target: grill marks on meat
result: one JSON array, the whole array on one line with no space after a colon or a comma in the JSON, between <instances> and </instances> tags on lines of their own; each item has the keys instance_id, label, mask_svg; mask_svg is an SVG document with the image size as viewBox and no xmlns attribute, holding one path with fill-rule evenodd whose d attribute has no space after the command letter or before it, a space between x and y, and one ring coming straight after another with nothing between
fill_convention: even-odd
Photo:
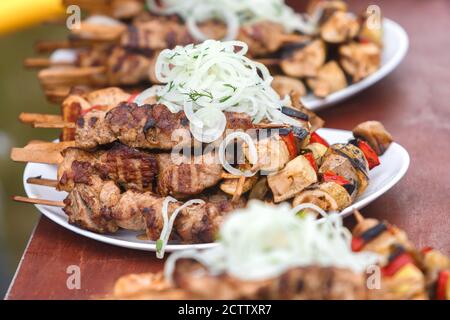
<instances>
[{"instance_id":1,"label":"grill marks on meat","mask_svg":"<svg viewBox=\"0 0 450 320\"><path fill-rule=\"evenodd\" d=\"M273 300L285 299L306 300L364 299L366 295L364 286L365 282L363 276L344 269L329 267L319 267L315 266L294 268L273 279L257 281L245 281L226 274L212 277L202 265L191 260L180 260L175 267L174 280L176 287L186 291L200 299L227 299L264 300L268 299Z\"/></svg>"},{"instance_id":2,"label":"grill marks on meat","mask_svg":"<svg viewBox=\"0 0 450 320\"><path fill-rule=\"evenodd\" d=\"M110 233L115 232L120 228L131 230L145 230L149 239L155 241L159 238L163 226L162 207L165 198L149 192L144 193L131 190L121 193L119 188L111 181L102 181L99 177L93 176L91 185L77 184L69 194L65 201L66 206L64 210L69 217L69 222L89 230L100 233ZM205 243L214 241L219 227L225 215L238 206L241 207L245 204L243 200L237 205L232 204L230 199L223 195L217 195L214 201L199 205L194 205L182 210L175 221L172 233L171 240L183 243ZM169 216L183 203L177 202L169 205Z\"/></svg>"},{"instance_id":3,"label":"grill marks on meat","mask_svg":"<svg viewBox=\"0 0 450 320\"><path fill-rule=\"evenodd\" d=\"M218 163L213 162L214 154L205 155L189 159L180 157L173 160L171 154L153 154L116 143L109 149L96 151L91 153L77 148L68 148L63 152L64 160L60 165L58 169L59 184L58 189L70 192L78 183L92 185L91 176L97 176L103 180L112 180L120 186L127 190L148 191L154 191L163 196L171 195L180 200L201 193L206 189L218 184L222 175L222 166Z\"/></svg>"},{"instance_id":4,"label":"grill marks on meat","mask_svg":"<svg viewBox=\"0 0 450 320\"><path fill-rule=\"evenodd\" d=\"M115 141L119 141L128 146L141 148L170 150L174 147L181 144L191 144L192 140L189 128L189 122L183 112L173 113L165 106L161 104L138 106L133 103L122 103L108 112L104 111L93 111L78 120L75 138L77 146L83 149L91 149L103 144L111 143ZM238 130L247 130L252 128L252 121L248 115L236 113L227 113L227 129ZM95 116L95 121L89 120Z\"/></svg>"},{"instance_id":5,"label":"grill marks on meat","mask_svg":"<svg viewBox=\"0 0 450 320\"><path fill-rule=\"evenodd\" d=\"M157 160L155 155L141 151L119 144L115 144L108 150L102 150L91 153L79 149L73 148L66 149L63 153L64 161L60 165L58 169L59 184L58 189L66 191L70 191L74 188L76 184L85 184L92 185L92 177L97 175L104 180L112 180L128 189L134 189L142 191L148 190L152 190L154 181L158 170Z\"/></svg>"}]
</instances>

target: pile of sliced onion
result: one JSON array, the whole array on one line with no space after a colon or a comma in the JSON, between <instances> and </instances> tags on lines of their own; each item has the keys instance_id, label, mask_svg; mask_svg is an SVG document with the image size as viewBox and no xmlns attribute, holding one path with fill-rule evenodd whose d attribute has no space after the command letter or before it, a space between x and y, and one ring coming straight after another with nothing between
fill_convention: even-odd
<instances>
[{"instance_id":1,"label":"pile of sliced onion","mask_svg":"<svg viewBox=\"0 0 450 320\"><path fill-rule=\"evenodd\" d=\"M239 31L239 25L248 24L264 20L278 23L283 26L286 32L292 32L296 31L311 35L317 33L319 21L323 12L319 10L310 17L296 13L292 8L286 5L284 0L158 0L147 0L149 10L156 14L165 15L169 15L176 14L183 17L190 32L193 37L200 41L205 41L207 37L200 29L197 24L211 19L221 19L227 25L227 36L222 40L232 40L237 38Z\"/></svg>"},{"instance_id":2,"label":"pile of sliced onion","mask_svg":"<svg viewBox=\"0 0 450 320\"><path fill-rule=\"evenodd\" d=\"M172 50L167 49L161 52L156 62L155 73L157 78L163 85L150 88L135 98L135 102L141 105L151 96L156 96L159 102L165 104L173 114L184 110L189 121L192 134L199 141L207 143L217 140L224 132L226 125L225 111L232 112L246 113L251 117L254 123L260 123L264 118L274 123L302 126L297 120L285 115L280 111L281 107L290 103L286 97L283 101L271 86L273 79L268 70L263 64L251 60L245 56L249 48L245 43L238 41L230 41L224 42L212 40L208 40L200 44L183 47L179 46Z\"/></svg>"},{"instance_id":3,"label":"pile of sliced onion","mask_svg":"<svg viewBox=\"0 0 450 320\"><path fill-rule=\"evenodd\" d=\"M248 208L237 211L227 218L220 230L220 243L218 247L201 252L195 251L173 254L166 263L165 272L167 279L170 280L177 260L181 258L190 258L198 260L213 274L225 273L244 280L261 280L279 276L291 268L307 266L336 267L348 269L358 273L364 272L368 266L378 263L379 257L373 253L363 252L356 253L351 250L351 234L343 225L341 217L336 213L328 214L323 220L316 220L313 215L297 216L298 210L308 208L320 212L324 211L312 204L307 204L292 210L288 204L276 205L268 205L259 201L254 201L249 204Z\"/></svg>"}]
</instances>

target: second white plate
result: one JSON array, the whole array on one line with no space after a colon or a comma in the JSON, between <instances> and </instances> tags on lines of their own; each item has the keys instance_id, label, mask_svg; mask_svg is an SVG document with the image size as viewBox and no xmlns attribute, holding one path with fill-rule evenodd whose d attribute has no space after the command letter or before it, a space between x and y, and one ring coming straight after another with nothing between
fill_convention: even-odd
<instances>
[{"instance_id":1,"label":"second white plate","mask_svg":"<svg viewBox=\"0 0 450 320\"><path fill-rule=\"evenodd\" d=\"M408 36L405 30L397 23L389 19L385 18L383 23L384 29L383 43L384 45L381 63L381 67L378 71L361 81L351 85L344 89L332 94L324 99L317 98L312 93L302 98L303 104L311 110L316 111L321 109L338 103L356 94L374 84L385 77L395 69L396 69L404 58L408 50L409 44Z\"/></svg>"},{"instance_id":2,"label":"second white plate","mask_svg":"<svg viewBox=\"0 0 450 320\"><path fill-rule=\"evenodd\" d=\"M393 187L405 174L409 166L410 160L407 151L397 143L393 143L387 151L381 158L381 165L371 171L369 187L357 200L352 206L345 209L341 214L344 216L351 214L354 208L360 209L376 199ZM50 207L48 206L36 205L37 209L48 218L65 228L79 234L92 239L117 246L141 250L156 251L156 246L154 242L139 239L138 236L142 233L125 230L121 230L114 234L99 234L88 231L68 223L67 217L61 208ZM61 201L66 197L67 193L63 192L59 192L52 188L34 185L26 183L27 178L39 176L50 179L55 179L57 175L57 170L56 166L43 164L29 163L25 168L23 180L26 193L28 197ZM345 142L352 138L352 133L349 131L330 129L320 129L319 134L325 138L330 144L342 142ZM181 245L169 245L165 248L167 252L191 249L203 249L215 246L214 242L207 244Z\"/></svg>"}]
</instances>

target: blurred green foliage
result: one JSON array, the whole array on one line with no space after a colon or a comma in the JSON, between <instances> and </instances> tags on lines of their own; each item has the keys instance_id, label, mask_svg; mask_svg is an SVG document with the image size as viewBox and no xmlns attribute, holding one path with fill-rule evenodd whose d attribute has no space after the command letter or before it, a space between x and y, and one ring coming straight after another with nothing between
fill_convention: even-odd
<instances>
[{"instance_id":1,"label":"blurred green foliage","mask_svg":"<svg viewBox=\"0 0 450 320\"><path fill-rule=\"evenodd\" d=\"M19 123L17 119L20 112L53 113L59 113L59 107L46 101L36 76L36 71L26 70L23 66L23 62L26 57L35 56L33 45L37 40L48 39L64 39L66 32L65 26L45 25L4 36L0 36L0 298L5 291L15 271L28 239L39 216L38 211L32 206L12 202L11 195L24 195L22 179L24 164L12 162L9 158L9 151L12 146L23 146L31 139L42 139L47 140L56 138L59 133L52 130L33 129L30 127Z\"/></svg>"}]
</instances>

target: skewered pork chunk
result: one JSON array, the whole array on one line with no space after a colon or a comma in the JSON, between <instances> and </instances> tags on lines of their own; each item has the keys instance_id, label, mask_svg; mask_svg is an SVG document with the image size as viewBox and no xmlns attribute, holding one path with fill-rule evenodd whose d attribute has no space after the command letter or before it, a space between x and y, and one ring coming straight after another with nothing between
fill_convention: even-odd
<instances>
[{"instance_id":1,"label":"skewered pork chunk","mask_svg":"<svg viewBox=\"0 0 450 320\"><path fill-rule=\"evenodd\" d=\"M291 198L302 191L307 187L316 182L317 182L317 175L314 169L308 160L303 156L298 156L287 164L284 169L281 170L268 176L268 183L273 193L274 201L278 203Z\"/></svg>"},{"instance_id":2,"label":"skewered pork chunk","mask_svg":"<svg viewBox=\"0 0 450 320\"><path fill-rule=\"evenodd\" d=\"M163 227L162 206L165 198L149 192L142 193L131 190L121 193L119 187L110 181L105 182L98 177L92 176L90 185L78 183L65 200L66 207L64 209L69 218L69 222L98 233L109 233L117 231L119 227L129 230L145 230L149 239L155 241L159 238ZM202 243L213 242L217 231L225 214L238 207L242 207L246 203L242 198L238 204L233 204L227 196L220 194L208 195L207 200L212 199L204 204L191 206L182 210L175 222L171 237L171 239L184 243ZM169 217L182 203L178 202L169 204L168 213Z\"/></svg>"},{"instance_id":3,"label":"skewered pork chunk","mask_svg":"<svg viewBox=\"0 0 450 320\"><path fill-rule=\"evenodd\" d=\"M139 107L133 103L128 104L124 103L107 112L103 111L93 111L78 119L75 137L77 147L85 149L91 149L101 145L117 141L132 147L154 149L170 150L176 146L194 143L189 130L189 122L184 113L185 112L173 113L165 106L161 104L151 105L147 105ZM250 117L242 113L226 113L227 129L234 130L247 130L253 127L253 125Z\"/></svg>"},{"instance_id":4,"label":"skewered pork chunk","mask_svg":"<svg viewBox=\"0 0 450 320\"><path fill-rule=\"evenodd\" d=\"M319 39L306 44L302 44L287 46L284 48L283 59L280 64L280 67L287 76L296 77L309 77L316 76L319 68L325 63L326 57L326 50L325 43Z\"/></svg>"},{"instance_id":5,"label":"skewered pork chunk","mask_svg":"<svg viewBox=\"0 0 450 320\"><path fill-rule=\"evenodd\" d=\"M340 63L345 71L350 75L351 75L354 82L358 82L372 74L380 68L381 60L381 49L376 45L372 43L361 43L353 42L349 44L339 47L340 59Z\"/></svg>"},{"instance_id":6,"label":"skewered pork chunk","mask_svg":"<svg viewBox=\"0 0 450 320\"><path fill-rule=\"evenodd\" d=\"M352 39L357 36L360 29L359 23L356 17L352 14L347 12L341 11L335 11L327 20L321 27L320 32L322 39L330 43L342 43Z\"/></svg>"},{"instance_id":7,"label":"skewered pork chunk","mask_svg":"<svg viewBox=\"0 0 450 320\"><path fill-rule=\"evenodd\" d=\"M112 180L120 186L127 190L146 191L152 191L164 196L171 195L179 199L199 194L205 190L217 184L222 178L222 166L207 159L214 157L213 153L192 159L178 158L175 163L170 154L153 154L135 149L119 144L114 144L110 149L87 152L80 149L70 148L63 151L64 161L58 167L58 189L70 192L76 185L81 183L91 185L93 177L100 177L103 181Z\"/></svg>"},{"instance_id":8,"label":"skewered pork chunk","mask_svg":"<svg viewBox=\"0 0 450 320\"><path fill-rule=\"evenodd\" d=\"M317 70L317 74L311 78L307 79L307 84L313 91L314 95L321 98L325 98L331 94L347 87L347 81L344 73L337 63L335 61L331 61L321 67Z\"/></svg>"},{"instance_id":9,"label":"skewered pork chunk","mask_svg":"<svg viewBox=\"0 0 450 320\"><path fill-rule=\"evenodd\" d=\"M355 137L367 141L371 147L378 155L382 155L389 147L393 140L391 135L384 127L380 122L376 121L368 121L358 125L353 129L353 133Z\"/></svg>"},{"instance_id":10,"label":"skewered pork chunk","mask_svg":"<svg viewBox=\"0 0 450 320\"><path fill-rule=\"evenodd\" d=\"M272 300L287 299L301 300L310 299L365 299L364 277L345 269L318 267L301 267L292 269L273 279L254 281L245 281L226 274L215 276L209 275L201 264L185 259L177 262L174 274L174 280L175 286L200 299L216 299L220 300L227 299L245 300L268 299Z\"/></svg>"}]
</instances>

